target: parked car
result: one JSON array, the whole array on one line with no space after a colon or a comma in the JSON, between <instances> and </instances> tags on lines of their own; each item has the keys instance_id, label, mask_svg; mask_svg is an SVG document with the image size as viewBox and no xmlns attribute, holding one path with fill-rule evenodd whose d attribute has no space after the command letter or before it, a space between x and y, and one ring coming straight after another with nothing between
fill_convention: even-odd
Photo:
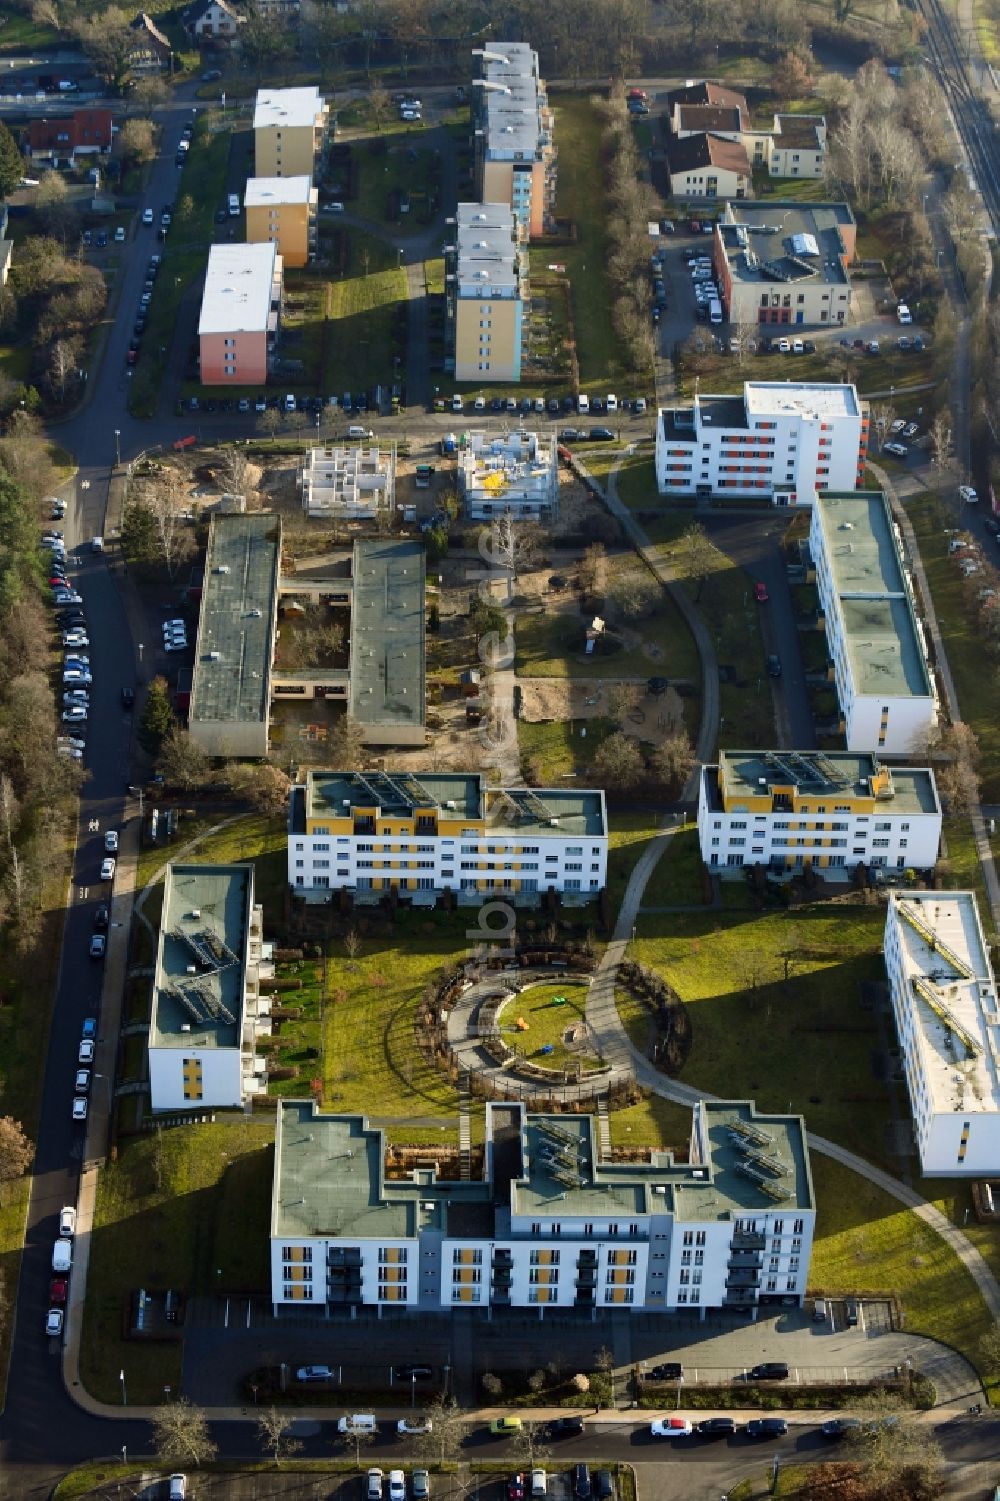
<instances>
[{"instance_id":1,"label":"parked car","mask_svg":"<svg viewBox=\"0 0 1000 1501\"><path fill-rule=\"evenodd\" d=\"M675 1415L653 1420L650 1426L651 1437L672 1439L690 1436L693 1430L691 1421Z\"/></svg>"},{"instance_id":2,"label":"parked car","mask_svg":"<svg viewBox=\"0 0 1000 1501\"><path fill-rule=\"evenodd\" d=\"M789 1366L783 1362L772 1361L759 1363L750 1368L746 1375L749 1380L787 1380L789 1375Z\"/></svg>"},{"instance_id":3,"label":"parked car","mask_svg":"<svg viewBox=\"0 0 1000 1501\"><path fill-rule=\"evenodd\" d=\"M400 1436L415 1436L427 1434L432 1431L432 1423L430 1419L413 1417L414 1418L402 1418L397 1421L396 1430Z\"/></svg>"},{"instance_id":4,"label":"parked car","mask_svg":"<svg viewBox=\"0 0 1000 1501\"><path fill-rule=\"evenodd\" d=\"M746 1433L749 1438L757 1440L775 1439L784 1436L787 1432L787 1424L784 1419L772 1417L751 1419L746 1426Z\"/></svg>"},{"instance_id":5,"label":"parked car","mask_svg":"<svg viewBox=\"0 0 1000 1501\"><path fill-rule=\"evenodd\" d=\"M103 859L100 869L100 879L103 881L113 881L115 876L116 864L115 857L109 856Z\"/></svg>"},{"instance_id":6,"label":"parked car","mask_svg":"<svg viewBox=\"0 0 1000 1501\"><path fill-rule=\"evenodd\" d=\"M430 1487L429 1472L423 1468L418 1468L411 1473L411 1489L413 1501L429 1501Z\"/></svg>"},{"instance_id":7,"label":"parked car","mask_svg":"<svg viewBox=\"0 0 1000 1501\"><path fill-rule=\"evenodd\" d=\"M908 453L908 449L906 445L895 441L891 441L884 444L883 451L897 458L904 459Z\"/></svg>"},{"instance_id":8,"label":"parked car","mask_svg":"<svg viewBox=\"0 0 1000 1501\"><path fill-rule=\"evenodd\" d=\"M769 654L767 658L767 673L773 678L780 678L782 673L781 661L777 654Z\"/></svg>"},{"instance_id":9,"label":"parked car","mask_svg":"<svg viewBox=\"0 0 1000 1501\"><path fill-rule=\"evenodd\" d=\"M568 1416L559 1418L550 1422L548 1426L547 1435L550 1440L555 1440L582 1435L585 1430L584 1420L580 1417L572 1417Z\"/></svg>"},{"instance_id":10,"label":"parked car","mask_svg":"<svg viewBox=\"0 0 1000 1501\"><path fill-rule=\"evenodd\" d=\"M839 1417L825 1421L822 1425L820 1430L823 1438L832 1441L840 1440L851 1432L860 1429L861 1424L859 1419L848 1417Z\"/></svg>"},{"instance_id":11,"label":"parked car","mask_svg":"<svg viewBox=\"0 0 1000 1501\"><path fill-rule=\"evenodd\" d=\"M101 933L95 933L91 935L89 943L89 954L92 959L104 959L106 952L106 937Z\"/></svg>"},{"instance_id":12,"label":"parked car","mask_svg":"<svg viewBox=\"0 0 1000 1501\"><path fill-rule=\"evenodd\" d=\"M678 1362L658 1363L649 1369L649 1378L658 1381L675 1381L683 1379L683 1365ZM664 678L654 678L649 680L648 691L657 694L665 692L668 685L668 680Z\"/></svg>"},{"instance_id":13,"label":"parked car","mask_svg":"<svg viewBox=\"0 0 1000 1501\"><path fill-rule=\"evenodd\" d=\"M522 1426L522 1419L517 1416L506 1416L490 1420L489 1431L492 1436L501 1436L519 1432Z\"/></svg>"},{"instance_id":14,"label":"parked car","mask_svg":"<svg viewBox=\"0 0 1000 1501\"><path fill-rule=\"evenodd\" d=\"M755 598L758 603L764 603L768 602L769 598L768 592L765 583L759 581L754 584L754 590Z\"/></svg>"},{"instance_id":15,"label":"parked car","mask_svg":"<svg viewBox=\"0 0 1000 1501\"><path fill-rule=\"evenodd\" d=\"M72 1206L64 1206L60 1212L59 1232L61 1237L74 1238L76 1225L76 1209Z\"/></svg>"},{"instance_id":16,"label":"parked car","mask_svg":"<svg viewBox=\"0 0 1000 1501\"><path fill-rule=\"evenodd\" d=\"M737 1432L737 1426L735 1420L729 1417L720 1416L706 1419L699 1421L697 1425L697 1432L700 1436L713 1439L731 1436Z\"/></svg>"},{"instance_id":17,"label":"parked car","mask_svg":"<svg viewBox=\"0 0 1000 1501\"><path fill-rule=\"evenodd\" d=\"M62 1308L50 1308L47 1313L45 1331L47 1336L56 1337L62 1333L64 1316Z\"/></svg>"}]
</instances>

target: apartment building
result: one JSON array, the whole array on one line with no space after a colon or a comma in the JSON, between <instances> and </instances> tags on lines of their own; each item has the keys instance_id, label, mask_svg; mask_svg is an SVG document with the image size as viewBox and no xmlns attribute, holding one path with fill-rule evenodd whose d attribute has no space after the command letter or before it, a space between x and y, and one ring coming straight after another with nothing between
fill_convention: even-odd
<instances>
[{"instance_id":1,"label":"apartment building","mask_svg":"<svg viewBox=\"0 0 1000 1501\"><path fill-rule=\"evenodd\" d=\"M995 1178L1000 1160L1000 1012L995 981L973 891L916 891L890 895L884 938L885 963L922 1172L929 1177Z\"/></svg>"},{"instance_id":2,"label":"apartment building","mask_svg":"<svg viewBox=\"0 0 1000 1501\"><path fill-rule=\"evenodd\" d=\"M313 187L309 175L290 177L253 177L247 181L244 200L246 216L246 239L248 243L274 243L285 267L299 268L306 265L316 252L318 213L318 189Z\"/></svg>"},{"instance_id":3,"label":"apartment building","mask_svg":"<svg viewBox=\"0 0 1000 1501\"><path fill-rule=\"evenodd\" d=\"M479 76L473 80L472 110L475 194L482 203L505 203L511 207L522 234L529 238L543 233L552 222L556 190L556 158L552 136L553 117L539 72L537 53L524 42L504 42L472 52L478 63Z\"/></svg>"},{"instance_id":4,"label":"apartment building","mask_svg":"<svg viewBox=\"0 0 1000 1501\"><path fill-rule=\"evenodd\" d=\"M331 890L386 894L391 890L414 902L430 905L447 889L473 905L493 893L532 902L549 889L571 896L594 897L606 884L608 836L604 794L601 790L492 788L476 773L368 773L310 770L292 790L289 818L288 883L298 895L324 895Z\"/></svg>"},{"instance_id":5,"label":"apartment building","mask_svg":"<svg viewBox=\"0 0 1000 1501\"><path fill-rule=\"evenodd\" d=\"M279 330L283 285L283 263L274 243L260 244L217 244L210 247L199 321L200 375L202 386L237 385L263 385L267 379L270 353Z\"/></svg>"},{"instance_id":6,"label":"apartment building","mask_svg":"<svg viewBox=\"0 0 1000 1501\"><path fill-rule=\"evenodd\" d=\"M800 178L818 180L823 178L826 168L827 146L827 129L825 116L775 114L772 131L761 136L744 137L744 143L753 153L753 166L765 165L772 178ZM759 158L757 151L758 141L760 145Z\"/></svg>"},{"instance_id":7,"label":"apartment building","mask_svg":"<svg viewBox=\"0 0 1000 1501\"><path fill-rule=\"evenodd\" d=\"M498 203L473 204L461 203L457 207L454 244L446 247L446 303L454 354L456 380L481 383L516 383L520 381L525 311L529 299L527 255L521 250L514 213L507 205Z\"/></svg>"},{"instance_id":8,"label":"apartment building","mask_svg":"<svg viewBox=\"0 0 1000 1501\"><path fill-rule=\"evenodd\" d=\"M272 1300L275 1307L302 1302L316 1308L398 1305L432 1314L461 1307L602 1310L740 1310L756 1317L758 1309L804 1299L814 1234L815 1204L804 1124L799 1116L761 1114L748 1102L699 1102L693 1109L689 1162L676 1165L670 1153L652 1151L644 1161L602 1160L595 1117L528 1112L522 1104L486 1104L485 1180L444 1180L425 1167L393 1178L387 1173L384 1135L361 1116L324 1114L313 1101L282 1101L278 1106L270 1234Z\"/></svg>"},{"instance_id":9,"label":"apartment building","mask_svg":"<svg viewBox=\"0 0 1000 1501\"><path fill-rule=\"evenodd\" d=\"M262 937L262 908L254 901L254 867L250 864L190 864L168 865L164 887L155 965L148 1045L150 1104L154 1112L195 1109L201 1107L239 1108L254 1094L266 1092L266 1063L256 1055L257 1037L270 1032L270 1001L261 999L260 979L274 974Z\"/></svg>"},{"instance_id":10,"label":"apartment building","mask_svg":"<svg viewBox=\"0 0 1000 1501\"><path fill-rule=\"evenodd\" d=\"M667 146L667 165L671 196L682 200L748 198L752 189L751 165L743 142L719 134L700 132L671 138Z\"/></svg>"},{"instance_id":11,"label":"apartment building","mask_svg":"<svg viewBox=\"0 0 1000 1501\"><path fill-rule=\"evenodd\" d=\"M394 509L396 458L395 444L358 443L353 445L321 445L309 449L299 476L304 509L309 516L345 520L372 520L381 515L391 517Z\"/></svg>"},{"instance_id":12,"label":"apartment building","mask_svg":"<svg viewBox=\"0 0 1000 1501\"><path fill-rule=\"evenodd\" d=\"M257 91L253 123L255 158L255 175L262 178L307 176L312 180L317 155L322 148L327 127L328 107L315 86L282 89L262 88Z\"/></svg>"},{"instance_id":13,"label":"apartment building","mask_svg":"<svg viewBox=\"0 0 1000 1501\"><path fill-rule=\"evenodd\" d=\"M720 751L718 764L702 766L699 786L698 827L702 859L714 872L737 874L744 866L762 865L775 874L797 874L807 866L829 873L861 864L875 870L933 869L939 854L942 814L932 769L884 765L876 756L843 752L783 751Z\"/></svg>"},{"instance_id":14,"label":"apartment building","mask_svg":"<svg viewBox=\"0 0 1000 1501\"><path fill-rule=\"evenodd\" d=\"M190 692L188 729L193 740L211 757L264 758L268 753L271 677L277 621L278 582L281 551L281 520L277 514L262 512L247 514L215 514L210 521L194 668Z\"/></svg>"},{"instance_id":15,"label":"apartment building","mask_svg":"<svg viewBox=\"0 0 1000 1501\"><path fill-rule=\"evenodd\" d=\"M815 327L844 324L849 318L852 302L849 267L856 253L856 223L847 204L741 200L727 203L714 232L712 251L717 284L730 323Z\"/></svg>"},{"instance_id":16,"label":"apartment building","mask_svg":"<svg viewBox=\"0 0 1000 1501\"><path fill-rule=\"evenodd\" d=\"M908 757L919 754L937 720L936 692L928 665L923 632L917 618L900 539L886 499L881 492L818 495L813 508L809 541L847 750Z\"/></svg>"},{"instance_id":17,"label":"apartment building","mask_svg":"<svg viewBox=\"0 0 1000 1501\"><path fill-rule=\"evenodd\" d=\"M479 431L470 432L458 458L458 483L466 514L470 519L489 520L500 514L508 514L519 520L552 521L558 516L559 488L558 450L555 434L544 437L536 432L519 431L498 436Z\"/></svg>"},{"instance_id":18,"label":"apartment building","mask_svg":"<svg viewBox=\"0 0 1000 1501\"><path fill-rule=\"evenodd\" d=\"M866 466L869 423L868 411L852 385L841 384L745 381L742 394L696 395L692 403L659 410L656 430L655 465L658 489L662 495L728 496L742 495L756 499L768 497L775 506L812 505L821 489L852 489L862 482Z\"/></svg>"}]
</instances>

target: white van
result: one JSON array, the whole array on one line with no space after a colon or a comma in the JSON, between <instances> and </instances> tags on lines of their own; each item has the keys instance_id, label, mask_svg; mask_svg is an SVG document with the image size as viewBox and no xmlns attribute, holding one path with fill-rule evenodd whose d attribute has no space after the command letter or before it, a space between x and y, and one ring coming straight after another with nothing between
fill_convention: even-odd
<instances>
[{"instance_id":1,"label":"white van","mask_svg":"<svg viewBox=\"0 0 1000 1501\"><path fill-rule=\"evenodd\" d=\"M348 1416L342 1417L338 1420L338 1431L343 1434L375 1434L377 1430L377 1423L374 1414L353 1414Z\"/></svg>"},{"instance_id":2,"label":"white van","mask_svg":"<svg viewBox=\"0 0 1000 1501\"><path fill-rule=\"evenodd\" d=\"M67 1274L71 1271L72 1259L72 1240L61 1238L54 1243L52 1258L52 1270L57 1273Z\"/></svg>"},{"instance_id":3,"label":"white van","mask_svg":"<svg viewBox=\"0 0 1000 1501\"><path fill-rule=\"evenodd\" d=\"M577 409L580 414L585 414L589 413L589 396L585 393L580 393L577 399Z\"/></svg>"},{"instance_id":4,"label":"white van","mask_svg":"<svg viewBox=\"0 0 1000 1501\"><path fill-rule=\"evenodd\" d=\"M228 195L228 212L230 217L239 217L241 210L240 199L238 194L233 193Z\"/></svg>"},{"instance_id":5,"label":"white van","mask_svg":"<svg viewBox=\"0 0 1000 1501\"><path fill-rule=\"evenodd\" d=\"M374 438L374 431L359 424L351 424L348 429L348 437L351 439L366 440L370 440Z\"/></svg>"},{"instance_id":6,"label":"white van","mask_svg":"<svg viewBox=\"0 0 1000 1501\"><path fill-rule=\"evenodd\" d=\"M719 299L716 298L709 301L709 320L711 324L721 324L723 320L722 305Z\"/></svg>"}]
</instances>

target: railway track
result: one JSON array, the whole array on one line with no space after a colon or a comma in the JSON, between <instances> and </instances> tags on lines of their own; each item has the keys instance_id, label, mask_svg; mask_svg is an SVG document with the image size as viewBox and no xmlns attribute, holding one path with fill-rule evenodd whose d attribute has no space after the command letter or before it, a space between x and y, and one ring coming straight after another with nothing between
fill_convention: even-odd
<instances>
[{"instance_id":1,"label":"railway track","mask_svg":"<svg viewBox=\"0 0 1000 1501\"><path fill-rule=\"evenodd\" d=\"M988 215L993 235L1000 234L1000 136L985 102L975 89L967 61L956 38L952 21L940 0L917 0L917 7L926 22L926 40L928 56L948 101L955 123L964 146L974 182L969 184L978 190Z\"/></svg>"}]
</instances>

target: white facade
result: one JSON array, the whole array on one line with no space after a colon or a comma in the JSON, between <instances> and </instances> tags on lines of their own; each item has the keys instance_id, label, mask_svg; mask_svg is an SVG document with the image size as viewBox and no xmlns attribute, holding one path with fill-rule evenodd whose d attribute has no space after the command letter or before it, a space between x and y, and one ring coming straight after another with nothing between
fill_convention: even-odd
<instances>
[{"instance_id":1,"label":"white facade","mask_svg":"<svg viewBox=\"0 0 1000 1501\"><path fill-rule=\"evenodd\" d=\"M818 497L811 516L810 547L848 750L895 755L919 755L937 720L937 705L900 540L886 499L879 491L853 494L826 494Z\"/></svg>"},{"instance_id":2,"label":"white facade","mask_svg":"<svg viewBox=\"0 0 1000 1501\"><path fill-rule=\"evenodd\" d=\"M257 1037L270 1031L270 1004L260 996L260 978L274 972L263 951L261 907L253 902L254 866L176 864L169 866L164 888L148 1043L150 1107L155 1112L199 1109L203 1107L240 1108L251 1095L266 1091L266 1063L255 1055Z\"/></svg>"},{"instance_id":3,"label":"white facade","mask_svg":"<svg viewBox=\"0 0 1000 1501\"><path fill-rule=\"evenodd\" d=\"M483 521L507 513L519 520L554 520L558 515L559 481L557 441L554 433L545 439L535 432L518 431L499 437L477 430L470 433L458 460L459 487L467 517Z\"/></svg>"},{"instance_id":4,"label":"white facade","mask_svg":"<svg viewBox=\"0 0 1000 1501\"><path fill-rule=\"evenodd\" d=\"M885 930L884 955L898 1037L903 1059L922 1173L935 1177L996 1177L1000 1153L1000 1006L973 891L919 891L890 896Z\"/></svg>"},{"instance_id":5,"label":"white facade","mask_svg":"<svg viewBox=\"0 0 1000 1501\"><path fill-rule=\"evenodd\" d=\"M854 489L864 474L867 451L868 416L853 385L813 383L745 382L742 395L696 395L691 405L659 410L656 433L655 461L658 490L664 495L708 495L766 497L776 505L812 505L819 491Z\"/></svg>"},{"instance_id":6,"label":"white facade","mask_svg":"<svg viewBox=\"0 0 1000 1501\"><path fill-rule=\"evenodd\" d=\"M300 474L304 510L309 516L330 519L374 519L381 512L390 515L394 505L396 460L395 445L384 448L376 444L362 443L350 446L327 445L310 448Z\"/></svg>"},{"instance_id":7,"label":"white facade","mask_svg":"<svg viewBox=\"0 0 1000 1501\"><path fill-rule=\"evenodd\" d=\"M402 1304L432 1313L465 1306L492 1307L658 1310L738 1308L748 1311L792 1297L801 1304L808 1280L815 1214L804 1127L799 1117L758 1115L752 1103L700 1103L694 1110L689 1164L675 1166L669 1153L654 1152L643 1162L602 1162L593 1117L528 1114L521 1105L487 1105L486 1179L449 1183L424 1170L391 1180L384 1177L384 1139L362 1117L323 1115L312 1103L288 1101L279 1105L271 1221L272 1300L276 1306L300 1302L321 1306Z\"/></svg>"},{"instance_id":8,"label":"white facade","mask_svg":"<svg viewBox=\"0 0 1000 1501\"><path fill-rule=\"evenodd\" d=\"M858 756L847 753L724 751L717 766L703 766L699 786L698 827L702 860L715 871L737 873L744 867L760 864L774 872L794 873L809 865L818 870L848 869L860 864L876 870L932 869L938 857L942 817L934 776L931 769L883 766L874 756Z\"/></svg>"},{"instance_id":9,"label":"white facade","mask_svg":"<svg viewBox=\"0 0 1000 1501\"><path fill-rule=\"evenodd\" d=\"M472 904L489 892L534 900L548 890L593 899L606 883L608 838L604 794L595 790L489 788L478 774L421 774L418 780L404 774L309 771L304 782L291 790L288 849L288 882L297 893L315 895L341 888L357 893L396 893L428 905L447 888Z\"/></svg>"}]
</instances>

